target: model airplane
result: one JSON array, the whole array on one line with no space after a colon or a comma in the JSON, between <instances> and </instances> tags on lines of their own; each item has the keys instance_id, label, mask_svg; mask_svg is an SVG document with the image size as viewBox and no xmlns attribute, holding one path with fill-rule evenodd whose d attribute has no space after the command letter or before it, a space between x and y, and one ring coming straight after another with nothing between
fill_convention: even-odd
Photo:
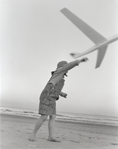
<instances>
[{"instance_id":1,"label":"model airplane","mask_svg":"<svg viewBox=\"0 0 118 149\"><path fill-rule=\"evenodd\" d=\"M117 40L118 40L118 35L115 36L111 38L107 39L100 34L87 24L82 20L79 18L69 10L67 8L63 8L61 11L73 24L77 27L89 38L93 41L96 45L92 47L86 51L82 53L80 53L74 52L70 54L73 58L77 58L83 56L92 52L96 50L98 50L97 60L96 64L96 68L98 68L101 64L104 58L108 45L109 44Z\"/></svg>"}]
</instances>

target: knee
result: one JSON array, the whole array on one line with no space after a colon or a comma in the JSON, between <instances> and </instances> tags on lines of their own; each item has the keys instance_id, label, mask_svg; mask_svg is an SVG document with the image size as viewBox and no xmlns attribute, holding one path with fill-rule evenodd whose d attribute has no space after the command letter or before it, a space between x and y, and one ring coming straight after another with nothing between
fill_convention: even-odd
<instances>
[{"instance_id":1,"label":"knee","mask_svg":"<svg viewBox=\"0 0 118 149\"><path fill-rule=\"evenodd\" d=\"M51 120L55 120L56 119L56 115L51 115L50 118Z\"/></svg>"},{"instance_id":2,"label":"knee","mask_svg":"<svg viewBox=\"0 0 118 149\"><path fill-rule=\"evenodd\" d=\"M42 121L46 121L48 116L46 115L41 115L41 117Z\"/></svg>"}]
</instances>

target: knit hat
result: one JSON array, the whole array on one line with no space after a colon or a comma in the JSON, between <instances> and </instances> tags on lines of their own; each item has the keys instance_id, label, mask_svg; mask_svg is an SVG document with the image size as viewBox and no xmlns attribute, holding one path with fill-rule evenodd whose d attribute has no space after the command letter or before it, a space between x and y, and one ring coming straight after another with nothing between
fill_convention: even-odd
<instances>
[{"instance_id":1,"label":"knit hat","mask_svg":"<svg viewBox=\"0 0 118 149\"><path fill-rule=\"evenodd\" d=\"M62 67L68 63L65 61L61 61L57 64L57 68Z\"/></svg>"}]
</instances>

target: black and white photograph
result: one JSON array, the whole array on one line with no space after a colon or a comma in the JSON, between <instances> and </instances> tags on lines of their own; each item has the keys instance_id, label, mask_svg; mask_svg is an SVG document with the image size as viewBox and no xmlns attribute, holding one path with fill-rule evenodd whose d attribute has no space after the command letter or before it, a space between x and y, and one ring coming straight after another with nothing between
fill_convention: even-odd
<instances>
[{"instance_id":1,"label":"black and white photograph","mask_svg":"<svg viewBox=\"0 0 118 149\"><path fill-rule=\"evenodd\" d=\"M0 0L0 149L118 149L118 0Z\"/></svg>"}]
</instances>

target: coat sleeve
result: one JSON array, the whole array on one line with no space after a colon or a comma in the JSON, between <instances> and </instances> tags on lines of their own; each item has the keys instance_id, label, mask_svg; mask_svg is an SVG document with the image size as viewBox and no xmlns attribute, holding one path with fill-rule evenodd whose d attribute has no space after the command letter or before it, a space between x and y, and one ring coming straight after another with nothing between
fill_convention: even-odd
<instances>
[{"instance_id":1,"label":"coat sleeve","mask_svg":"<svg viewBox=\"0 0 118 149\"><path fill-rule=\"evenodd\" d=\"M73 61L65 65L61 68L58 70L61 72L66 72L75 67L76 66L78 66L80 62L79 60L74 60L76 61Z\"/></svg>"}]
</instances>

